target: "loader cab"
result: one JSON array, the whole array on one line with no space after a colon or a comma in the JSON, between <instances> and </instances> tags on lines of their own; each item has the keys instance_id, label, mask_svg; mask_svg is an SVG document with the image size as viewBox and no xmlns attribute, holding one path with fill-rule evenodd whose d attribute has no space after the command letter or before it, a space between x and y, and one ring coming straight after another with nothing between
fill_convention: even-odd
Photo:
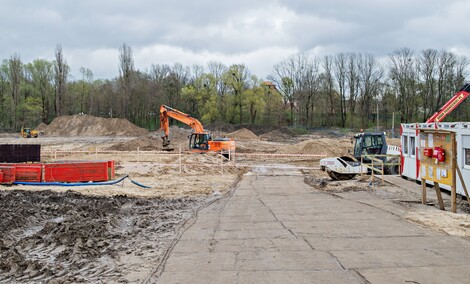
<instances>
[{"instance_id":1,"label":"loader cab","mask_svg":"<svg viewBox=\"0 0 470 284\"><path fill-rule=\"evenodd\" d=\"M210 134L206 133L192 133L189 140L189 148L193 150L208 150L209 148L209 143L212 139Z\"/></svg>"},{"instance_id":2,"label":"loader cab","mask_svg":"<svg viewBox=\"0 0 470 284\"><path fill-rule=\"evenodd\" d=\"M385 133L359 133L354 136L355 140L354 151L354 157L359 160L361 159L361 155L382 155L386 154L387 150L387 146L385 137Z\"/></svg>"}]
</instances>

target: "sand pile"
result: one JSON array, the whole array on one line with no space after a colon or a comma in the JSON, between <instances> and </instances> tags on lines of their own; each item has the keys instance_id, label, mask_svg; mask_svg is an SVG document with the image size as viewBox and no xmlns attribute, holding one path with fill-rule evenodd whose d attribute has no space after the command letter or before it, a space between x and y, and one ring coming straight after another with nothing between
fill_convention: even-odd
<instances>
[{"instance_id":1,"label":"sand pile","mask_svg":"<svg viewBox=\"0 0 470 284\"><path fill-rule=\"evenodd\" d=\"M119 151L135 151L138 149L144 151L157 151L162 150L162 139L163 131L158 131L150 136L143 136L130 140L130 141L118 143L110 147L106 148L106 150ZM184 151L188 146L189 141L187 136L191 134L191 129L186 129L180 128L176 126L171 126L169 136L170 134L170 146L176 150L180 147Z\"/></svg>"},{"instance_id":2,"label":"sand pile","mask_svg":"<svg viewBox=\"0 0 470 284\"><path fill-rule=\"evenodd\" d=\"M55 118L44 131L45 134L49 136L139 136L148 134L148 131L133 124L126 119L112 118L106 118L96 117L89 115L74 115L72 116L63 116Z\"/></svg>"},{"instance_id":3,"label":"sand pile","mask_svg":"<svg viewBox=\"0 0 470 284\"><path fill-rule=\"evenodd\" d=\"M106 150L119 151L135 151L138 149L142 151L150 151L155 150L157 151L162 149L162 141L159 137L143 136L130 140L130 141L118 143L110 147L106 148Z\"/></svg>"},{"instance_id":4,"label":"sand pile","mask_svg":"<svg viewBox=\"0 0 470 284\"><path fill-rule=\"evenodd\" d=\"M289 146L282 150L280 150L281 153L298 154L325 154L329 157L341 156L348 154L348 150L352 150L353 146L350 139L339 139L323 138L318 139L314 139L306 140L296 144Z\"/></svg>"},{"instance_id":5,"label":"sand pile","mask_svg":"<svg viewBox=\"0 0 470 284\"><path fill-rule=\"evenodd\" d=\"M245 128L241 128L241 129L235 131L227 134L227 137L233 138L236 140L259 140L259 137L251 131Z\"/></svg>"},{"instance_id":6,"label":"sand pile","mask_svg":"<svg viewBox=\"0 0 470 284\"><path fill-rule=\"evenodd\" d=\"M386 138L386 141L388 145L399 146L401 146L401 140L398 138Z\"/></svg>"},{"instance_id":7,"label":"sand pile","mask_svg":"<svg viewBox=\"0 0 470 284\"><path fill-rule=\"evenodd\" d=\"M292 140L293 136L290 134L282 132L278 130L273 130L273 131L263 134L259 136L260 139L266 141L285 142Z\"/></svg>"},{"instance_id":8,"label":"sand pile","mask_svg":"<svg viewBox=\"0 0 470 284\"><path fill-rule=\"evenodd\" d=\"M185 144L189 141L188 138L192 132L192 129L186 129L173 125L174 126L170 126L169 135L169 136L171 143L177 143L179 144L184 142ZM163 136L163 131L159 131L159 136Z\"/></svg>"},{"instance_id":9,"label":"sand pile","mask_svg":"<svg viewBox=\"0 0 470 284\"><path fill-rule=\"evenodd\" d=\"M39 124L35 129L34 127L34 129L41 132L45 131L47 129L48 125L44 123Z\"/></svg>"}]
</instances>

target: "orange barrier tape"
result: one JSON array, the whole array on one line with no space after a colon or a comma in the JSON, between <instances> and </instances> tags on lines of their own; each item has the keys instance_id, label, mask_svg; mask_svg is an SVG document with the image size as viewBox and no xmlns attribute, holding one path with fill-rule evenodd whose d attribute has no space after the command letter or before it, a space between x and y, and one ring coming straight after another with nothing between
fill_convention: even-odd
<instances>
[{"instance_id":1,"label":"orange barrier tape","mask_svg":"<svg viewBox=\"0 0 470 284\"><path fill-rule=\"evenodd\" d=\"M278 154L260 153L237 153L233 155L236 156L265 156L284 157L327 157L327 155L325 154Z\"/></svg>"},{"instance_id":2,"label":"orange barrier tape","mask_svg":"<svg viewBox=\"0 0 470 284\"><path fill-rule=\"evenodd\" d=\"M41 152L44 154L61 154L65 153L78 154L134 154L145 155L162 154L173 155L180 154L180 152L156 151L92 151L94 150L88 151L79 151L57 150L46 150ZM238 153L236 152L231 154L234 156L263 156L284 157L327 157L327 154L285 154L263 153ZM181 154L192 154L192 152L188 151L182 151Z\"/></svg>"}]
</instances>

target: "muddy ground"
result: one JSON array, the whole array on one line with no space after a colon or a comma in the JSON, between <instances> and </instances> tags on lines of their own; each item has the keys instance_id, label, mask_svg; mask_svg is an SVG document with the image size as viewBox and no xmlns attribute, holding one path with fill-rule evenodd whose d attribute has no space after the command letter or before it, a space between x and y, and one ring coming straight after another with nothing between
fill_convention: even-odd
<instances>
[{"instance_id":1,"label":"muddy ground","mask_svg":"<svg viewBox=\"0 0 470 284\"><path fill-rule=\"evenodd\" d=\"M156 267L176 236L183 220L190 218L201 205L209 201L205 198L174 198L170 199L154 198L146 199L117 195L112 198L97 196L87 196L71 191L60 193L48 190L42 191L14 191L0 191L0 200L2 208L0 212L0 229L2 236L0 243L0 282L46 282L53 283L76 282L140 282Z\"/></svg>"},{"instance_id":2,"label":"muddy ground","mask_svg":"<svg viewBox=\"0 0 470 284\"><path fill-rule=\"evenodd\" d=\"M161 149L160 133L151 133L140 136L95 136L96 128L90 129L92 135L75 137L44 135L36 139L23 139L14 134L0 134L0 143L41 143L43 161L66 160L116 160L116 177L127 175L150 188L138 187L127 180L119 184L99 187L87 186L78 188L56 187L39 188L30 186L1 187L0 195L0 282L48 282L53 283L74 282L142 282L155 271L167 252L178 238L181 226L191 218L199 209L231 192L244 173L254 166L262 168L269 174L270 167L296 167L303 171L307 184L330 193L349 191L368 191L386 198L391 198L406 205L409 219L433 227L456 227L463 236L469 232L470 223L452 215L448 223L431 224L430 220L440 220L432 210L428 215L419 208L419 194L401 190L389 185L384 187L370 181L357 179L345 182L333 182L319 169L318 162L323 156L345 155L352 146L349 134L336 131L322 131L306 135L295 135L286 131L274 130L266 133L256 134L246 129L240 129L229 133L219 132L219 136L235 138L237 146L236 160L226 161L217 156L186 153L188 129L171 128L172 142L178 150L172 153L147 152ZM312 156L291 156L296 154L307 154ZM398 144L398 140L390 140L391 144ZM80 126L83 131L90 128ZM256 154L270 154L261 157ZM426 220L425 216L435 216Z\"/></svg>"}]
</instances>

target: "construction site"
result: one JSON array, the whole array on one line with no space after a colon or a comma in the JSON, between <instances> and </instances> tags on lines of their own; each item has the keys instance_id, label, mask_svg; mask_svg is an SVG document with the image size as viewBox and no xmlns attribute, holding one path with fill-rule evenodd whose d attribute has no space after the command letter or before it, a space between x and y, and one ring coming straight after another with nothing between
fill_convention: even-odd
<instances>
[{"instance_id":1,"label":"construction site","mask_svg":"<svg viewBox=\"0 0 470 284\"><path fill-rule=\"evenodd\" d=\"M299 135L286 128L270 130L260 128L251 130L241 127L236 130L211 129L213 137L224 137L219 140L210 138L204 142L234 141L236 146L223 155L217 151L188 151L188 139L192 142L193 130L185 126L169 126L164 141L171 142L171 151L163 151L162 131L149 132L123 119L100 118L87 115L60 116L48 125L42 124L35 128L40 134L37 138L26 139L15 133L1 133L0 145L40 145L40 161L16 165L16 181L8 181L6 172L14 166L1 165L3 183L0 194L0 282L51 283L93 282L168 283L309 283L314 277L322 283L384 283L437 283L449 281L463 284L469 275L470 228L469 207L466 198L460 195L456 199L457 213L448 212L453 204L450 192L443 191L441 200L432 187L424 188L415 181L402 178L398 172L391 175L375 174L333 175L321 170L320 160L331 157L344 157L354 151L355 133L337 129L322 129ZM106 177L96 182L84 176L85 169L75 170L87 163L103 162ZM65 180L59 180L59 172L46 168L67 165ZM387 145L403 148L400 138L386 137ZM428 192L426 201L423 205L423 191ZM440 200L447 211L439 210ZM40 172L32 175L33 168Z\"/></svg>"}]
</instances>

